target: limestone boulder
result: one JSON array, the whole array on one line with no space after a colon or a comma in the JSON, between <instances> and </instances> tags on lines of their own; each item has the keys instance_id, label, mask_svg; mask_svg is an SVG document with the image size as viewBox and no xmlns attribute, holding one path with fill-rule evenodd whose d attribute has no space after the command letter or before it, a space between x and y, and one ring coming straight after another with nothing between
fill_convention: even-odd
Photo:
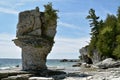
<instances>
[{"instance_id":1,"label":"limestone boulder","mask_svg":"<svg viewBox=\"0 0 120 80\"><path fill-rule=\"evenodd\" d=\"M100 68L104 69L111 68L120 67L120 61L115 61L115 60L111 58L108 58L100 62L95 64L97 66Z\"/></svg>"},{"instance_id":2,"label":"limestone boulder","mask_svg":"<svg viewBox=\"0 0 120 80\"><path fill-rule=\"evenodd\" d=\"M53 78L41 77L30 77L29 80L55 80Z\"/></svg>"}]
</instances>

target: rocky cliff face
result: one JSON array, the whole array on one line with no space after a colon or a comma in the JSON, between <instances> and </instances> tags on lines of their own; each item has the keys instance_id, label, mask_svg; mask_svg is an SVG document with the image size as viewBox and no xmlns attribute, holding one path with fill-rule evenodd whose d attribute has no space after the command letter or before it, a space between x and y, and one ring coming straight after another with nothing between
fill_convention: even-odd
<instances>
[{"instance_id":1,"label":"rocky cliff face","mask_svg":"<svg viewBox=\"0 0 120 80\"><path fill-rule=\"evenodd\" d=\"M102 60L100 55L99 54L97 50L93 50L93 55L90 57L88 53L88 46L84 46L86 47L82 47L79 51L80 53L80 57L81 61L85 62L89 64L94 63L96 63Z\"/></svg>"},{"instance_id":2,"label":"rocky cliff face","mask_svg":"<svg viewBox=\"0 0 120 80\"><path fill-rule=\"evenodd\" d=\"M79 50L80 54L80 58L82 62L87 62L85 63L92 64L93 63L92 60L88 55L88 47L86 47L88 46L84 47Z\"/></svg>"},{"instance_id":3,"label":"rocky cliff face","mask_svg":"<svg viewBox=\"0 0 120 80\"><path fill-rule=\"evenodd\" d=\"M47 56L50 52L52 48L54 41L54 37L56 33L56 28L57 20L51 20L52 24L48 24L46 20L45 21L45 17L44 12L40 12L38 7L35 8L37 9L31 10L30 10L22 12L19 13L19 21L17 27L17 34L16 37L18 38L13 40L15 44L21 48L22 48L22 66L23 70L40 70L47 69L46 64L46 58Z\"/></svg>"}]
</instances>

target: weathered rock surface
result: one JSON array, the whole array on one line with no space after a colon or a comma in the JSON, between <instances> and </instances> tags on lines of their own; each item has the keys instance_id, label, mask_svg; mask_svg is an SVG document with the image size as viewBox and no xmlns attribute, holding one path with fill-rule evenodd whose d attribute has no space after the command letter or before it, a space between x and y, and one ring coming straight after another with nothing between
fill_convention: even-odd
<instances>
[{"instance_id":1,"label":"weathered rock surface","mask_svg":"<svg viewBox=\"0 0 120 80\"><path fill-rule=\"evenodd\" d=\"M3 80L28 80L28 78L32 75L30 74L20 74L22 75L10 76L6 78L1 79Z\"/></svg>"},{"instance_id":2,"label":"weathered rock surface","mask_svg":"<svg viewBox=\"0 0 120 80\"><path fill-rule=\"evenodd\" d=\"M115 60L111 58L108 58L94 65L98 66L98 67L103 69L110 68L120 67L120 61L115 61Z\"/></svg>"},{"instance_id":3,"label":"weathered rock surface","mask_svg":"<svg viewBox=\"0 0 120 80\"><path fill-rule=\"evenodd\" d=\"M79 67L83 64L79 62L80 63L77 63L71 66L74 67Z\"/></svg>"},{"instance_id":4,"label":"weathered rock surface","mask_svg":"<svg viewBox=\"0 0 120 80\"><path fill-rule=\"evenodd\" d=\"M40 12L38 7L37 6L35 10L30 10L22 12L19 15L19 21L17 27L17 34L16 37L18 38L13 40L15 44L21 48L22 48L22 66L23 70L42 70L47 69L46 64L46 58L47 56L50 52L52 48L54 41L54 37L56 33L56 27L57 21L55 20L51 20L52 23L50 24L47 23L47 21L45 21L45 17L44 12Z\"/></svg>"},{"instance_id":5,"label":"weathered rock surface","mask_svg":"<svg viewBox=\"0 0 120 80\"><path fill-rule=\"evenodd\" d=\"M80 54L80 57L81 61L86 62L87 63L92 61L93 64L97 63L109 57L105 56L104 56L99 53L98 50L94 49L93 51L92 49L92 56L89 55L88 50L89 45L88 45L84 47L83 47L79 50ZM90 59L89 60L89 58L90 58Z\"/></svg>"},{"instance_id":6,"label":"weathered rock surface","mask_svg":"<svg viewBox=\"0 0 120 80\"><path fill-rule=\"evenodd\" d=\"M16 69L12 68L14 69L2 70L0 72L0 80L59 80L60 78L60 80L66 77L63 76L67 74L66 73L62 71L57 71L55 68L50 70L46 69L48 70L34 71L21 71L21 69Z\"/></svg>"},{"instance_id":7,"label":"weathered rock surface","mask_svg":"<svg viewBox=\"0 0 120 80\"><path fill-rule=\"evenodd\" d=\"M89 57L88 56L88 47L87 46L82 48L81 48L79 52L80 52L81 57L80 58L82 62L86 62L88 64L92 64L93 62L91 58Z\"/></svg>"},{"instance_id":8,"label":"weathered rock surface","mask_svg":"<svg viewBox=\"0 0 120 80\"><path fill-rule=\"evenodd\" d=\"M68 67L68 68L63 69L65 70L61 70L66 72L66 75L63 71L62 73L60 69L60 71L56 71L55 67L54 69L51 69L54 71L48 70L41 72L42 71L35 72L37 71L20 71L20 69L18 70L15 69L14 71L14 69L10 70L4 70L0 71L0 75L1 74L7 74L6 78L5 76L2 78L0 78L0 80L32 80L30 79L37 80L42 80L40 79L45 80L120 80L120 67L116 68L101 69L97 68L98 69L94 68L83 68L73 67L75 68ZM1 77L1 75L0 76Z\"/></svg>"},{"instance_id":9,"label":"weathered rock surface","mask_svg":"<svg viewBox=\"0 0 120 80\"><path fill-rule=\"evenodd\" d=\"M10 76L22 75L21 76L23 75L24 77L24 74L31 75L29 73L24 71L20 71L20 69L13 69L11 70L0 70L0 80L4 78L6 79Z\"/></svg>"},{"instance_id":10,"label":"weathered rock surface","mask_svg":"<svg viewBox=\"0 0 120 80\"><path fill-rule=\"evenodd\" d=\"M88 50L88 46L84 46L86 47L83 47L79 50L80 54L81 61L88 63L86 64L97 63L102 60L106 58L102 58L98 52L97 50L93 50L92 57L89 57Z\"/></svg>"}]
</instances>

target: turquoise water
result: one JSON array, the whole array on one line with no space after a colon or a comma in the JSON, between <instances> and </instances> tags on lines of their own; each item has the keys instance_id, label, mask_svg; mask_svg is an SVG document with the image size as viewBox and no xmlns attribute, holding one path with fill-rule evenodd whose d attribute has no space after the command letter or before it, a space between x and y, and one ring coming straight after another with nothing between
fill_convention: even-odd
<instances>
[{"instance_id":1,"label":"turquoise water","mask_svg":"<svg viewBox=\"0 0 120 80\"><path fill-rule=\"evenodd\" d=\"M17 65L21 66L22 64L21 59L0 59L0 69L4 69L13 68L17 66ZM48 59L46 63L47 66L50 67L73 67L71 66L77 62L60 62L60 60L58 59Z\"/></svg>"}]
</instances>

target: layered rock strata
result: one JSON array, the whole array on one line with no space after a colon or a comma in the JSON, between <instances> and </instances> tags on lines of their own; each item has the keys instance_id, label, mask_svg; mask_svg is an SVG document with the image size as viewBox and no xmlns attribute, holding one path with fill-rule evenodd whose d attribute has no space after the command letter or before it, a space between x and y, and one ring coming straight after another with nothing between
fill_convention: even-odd
<instances>
[{"instance_id":1,"label":"layered rock strata","mask_svg":"<svg viewBox=\"0 0 120 80\"><path fill-rule=\"evenodd\" d=\"M46 13L44 12L40 12L38 7L35 8L37 9L31 10L30 10L22 12L19 13L19 21L17 25L17 32L16 36L17 38L13 40L15 44L21 48L22 50L22 69L25 70L42 70L47 69L46 64L46 58L47 56L50 52L54 43L54 37L56 33L56 28L57 20L52 20L50 19L52 23L48 24L45 18L47 16L43 15Z\"/></svg>"}]
</instances>

